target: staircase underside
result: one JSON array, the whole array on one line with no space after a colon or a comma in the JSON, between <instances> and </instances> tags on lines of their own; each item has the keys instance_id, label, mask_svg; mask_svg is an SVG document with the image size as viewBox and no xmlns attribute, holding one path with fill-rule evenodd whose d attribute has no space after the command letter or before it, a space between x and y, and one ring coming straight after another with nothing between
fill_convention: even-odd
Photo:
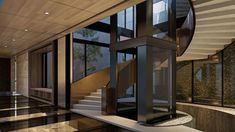
<instances>
[{"instance_id":1,"label":"staircase underside","mask_svg":"<svg viewBox=\"0 0 235 132\"><path fill-rule=\"evenodd\" d=\"M206 59L210 55L216 54L219 51L223 49L228 45L232 43L232 42L235 37L235 0L194 0L193 2L195 10L196 18L196 24L195 33L191 43L183 55L177 58L177 61L189 60Z\"/></svg>"}]
</instances>

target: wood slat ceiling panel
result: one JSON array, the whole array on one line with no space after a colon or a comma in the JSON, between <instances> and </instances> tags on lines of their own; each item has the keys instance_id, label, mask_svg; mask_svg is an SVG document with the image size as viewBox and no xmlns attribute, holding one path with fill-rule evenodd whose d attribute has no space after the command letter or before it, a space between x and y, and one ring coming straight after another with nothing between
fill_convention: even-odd
<instances>
[{"instance_id":1,"label":"wood slat ceiling panel","mask_svg":"<svg viewBox=\"0 0 235 132\"><path fill-rule=\"evenodd\" d=\"M86 0L86 2L83 1L85 0L50 0L52 1L59 2L57 3L62 3L66 5L68 5L72 7L88 11L94 13L99 13L103 10L105 10L124 1L125 0Z\"/></svg>"},{"instance_id":2,"label":"wood slat ceiling panel","mask_svg":"<svg viewBox=\"0 0 235 132\"><path fill-rule=\"evenodd\" d=\"M80 28L84 25L90 24L95 22L111 14L106 10L114 7L113 14L125 8L124 4L129 5L125 7L131 6L144 0L4 0L0 8L0 56L7 55L7 57L11 56L27 48L40 44L46 40L50 40L55 39L54 37L60 34L64 34L73 31L70 29ZM46 15L45 12L49 12L49 15ZM104 11L105 11L107 15L103 15ZM96 17L97 14L102 17ZM15 42L11 41L15 38ZM92 18L96 15L95 19ZM6 44L8 48L5 48ZM27 29L27 31L24 30Z\"/></svg>"}]
</instances>

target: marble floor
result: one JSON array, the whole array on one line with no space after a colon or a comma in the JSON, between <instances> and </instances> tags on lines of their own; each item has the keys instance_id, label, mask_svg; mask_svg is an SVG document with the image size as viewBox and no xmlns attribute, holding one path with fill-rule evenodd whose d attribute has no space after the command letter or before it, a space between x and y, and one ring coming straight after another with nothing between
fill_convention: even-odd
<instances>
[{"instance_id":1,"label":"marble floor","mask_svg":"<svg viewBox=\"0 0 235 132\"><path fill-rule=\"evenodd\" d=\"M93 119L77 114L65 109L56 107L49 104L44 103L19 95L11 95L5 96L0 95L0 132L12 131L17 132L72 132L76 131L89 132L130 132L130 130L128 130Z\"/></svg>"},{"instance_id":2,"label":"marble floor","mask_svg":"<svg viewBox=\"0 0 235 132\"><path fill-rule=\"evenodd\" d=\"M141 125L134 120L125 118L119 116L113 115L102 115L100 111L89 110L85 110L71 109L71 111L72 111L79 114L92 118L105 122L110 124L124 128L129 130L141 132L198 132L200 131L183 125L181 124L176 125L172 125L170 124L175 124L174 120L168 122L166 122L152 126L147 126ZM175 120L177 122L189 119L187 118L182 118L182 120Z\"/></svg>"}]
</instances>

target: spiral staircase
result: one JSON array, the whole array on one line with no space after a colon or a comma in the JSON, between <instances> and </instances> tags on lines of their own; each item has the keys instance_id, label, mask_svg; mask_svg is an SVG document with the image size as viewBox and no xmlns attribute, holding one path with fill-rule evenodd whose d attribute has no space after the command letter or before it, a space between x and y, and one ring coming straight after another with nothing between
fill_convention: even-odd
<instances>
[{"instance_id":1,"label":"spiral staircase","mask_svg":"<svg viewBox=\"0 0 235 132\"><path fill-rule=\"evenodd\" d=\"M192 40L188 47L185 51L182 56L177 57L177 61L190 60L204 59L208 58L208 56L216 54L219 51L224 49L225 47L233 42L235 37L235 1L233 0L192 0L196 16L196 23L195 32Z\"/></svg>"}]
</instances>

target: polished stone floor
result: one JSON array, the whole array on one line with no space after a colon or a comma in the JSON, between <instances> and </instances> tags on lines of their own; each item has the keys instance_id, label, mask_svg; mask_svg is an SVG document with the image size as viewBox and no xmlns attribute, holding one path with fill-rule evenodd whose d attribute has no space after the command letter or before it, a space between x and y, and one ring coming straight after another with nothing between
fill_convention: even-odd
<instances>
[{"instance_id":1,"label":"polished stone floor","mask_svg":"<svg viewBox=\"0 0 235 132\"><path fill-rule=\"evenodd\" d=\"M11 95L5 96L0 95L0 132L10 131L29 132L70 132L74 131L91 132L128 132L130 131L99 121L77 114L71 112L71 111L61 108L60 108L44 103L19 95L15 96Z\"/></svg>"}]
</instances>

